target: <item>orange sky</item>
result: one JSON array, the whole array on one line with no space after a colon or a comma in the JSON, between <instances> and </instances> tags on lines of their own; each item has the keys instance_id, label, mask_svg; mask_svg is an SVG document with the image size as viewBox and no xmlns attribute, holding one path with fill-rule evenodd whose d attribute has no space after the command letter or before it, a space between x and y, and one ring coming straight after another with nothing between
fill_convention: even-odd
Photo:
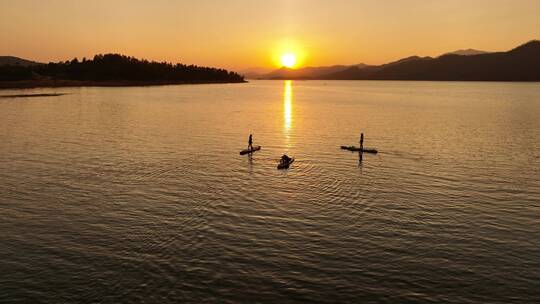
<instances>
[{"instance_id":1,"label":"orange sky","mask_svg":"<svg viewBox=\"0 0 540 304\"><path fill-rule=\"evenodd\" d=\"M203 0L183 1L155 0L151 1L121 0L66 1L58 0L0 0L0 55L12 55L44 62L70 59L74 57L90 57L97 53L115 52L150 59L240 69L255 67L276 67L275 55L290 49L300 54L300 64L310 66L360 63L379 64L411 55L435 56L445 52L469 47L484 50L507 50L532 39L540 39L540 0L454 0L450 1L428 0L275 0Z\"/></svg>"}]
</instances>

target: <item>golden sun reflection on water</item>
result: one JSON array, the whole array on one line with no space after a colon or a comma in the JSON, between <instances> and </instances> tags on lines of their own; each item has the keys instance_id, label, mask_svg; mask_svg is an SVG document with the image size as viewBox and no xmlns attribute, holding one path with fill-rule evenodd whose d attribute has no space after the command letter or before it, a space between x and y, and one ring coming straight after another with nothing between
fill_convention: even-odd
<instances>
[{"instance_id":1,"label":"golden sun reflection on water","mask_svg":"<svg viewBox=\"0 0 540 304\"><path fill-rule=\"evenodd\" d=\"M292 81L287 79L284 83L284 94L283 101L284 123L284 130L286 134L291 128L292 124L292 101L293 97L292 88Z\"/></svg>"}]
</instances>

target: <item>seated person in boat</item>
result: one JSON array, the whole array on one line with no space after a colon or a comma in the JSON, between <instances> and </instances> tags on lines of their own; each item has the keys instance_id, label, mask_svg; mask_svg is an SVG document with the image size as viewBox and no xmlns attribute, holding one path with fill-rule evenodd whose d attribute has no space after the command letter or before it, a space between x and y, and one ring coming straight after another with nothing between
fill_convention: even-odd
<instances>
[{"instance_id":1,"label":"seated person in boat","mask_svg":"<svg viewBox=\"0 0 540 304\"><path fill-rule=\"evenodd\" d=\"M291 158L289 157L285 154L281 157L281 162L284 163L290 162Z\"/></svg>"}]
</instances>

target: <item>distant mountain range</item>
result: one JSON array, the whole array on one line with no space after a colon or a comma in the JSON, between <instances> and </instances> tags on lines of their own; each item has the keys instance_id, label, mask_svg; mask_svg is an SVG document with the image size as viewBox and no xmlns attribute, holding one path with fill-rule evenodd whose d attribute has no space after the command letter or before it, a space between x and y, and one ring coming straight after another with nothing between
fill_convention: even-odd
<instances>
[{"instance_id":1,"label":"distant mountain range","mask_svg":"<svg viewBox=\"0 0 540 304\"><path fill-rule=\"evenodd\" d=\"M448 55L458 55L469 56L473 55L486 54L491 52L482 51L480 50L470 49L462 49L464 50L459 50L451 52L446 53L441 56Z\"/></svg>"},{"instance_id":2,"label":"distant mountain range","mask_svg":"<svg viewBox=\"0 0 540 304\"><path fill-rule=\"evenodd\" d=\"M295 70L282 68L256 78L262 79L349 80L430 80L453 81L540 81L540 41L534 40L506 52L495 52L491 53L472 49L462 50L446 53L438 57L424 57L412 56L393 62L381 65L370 65L362 64L350 66L313 67Z\"/></svg>"},{"instance_id":3,"label":"distant mountain range","mask_svg":"<svg viewBox=\"0 0 540 304\"><path fill-rule=\"evenodd\" d=\"M239 72L247 78L266 79L332 80L430 80L463 81L540 81L540 41L533 40L506 52L488 52L471 49L459 50L446 53L438 57L426 57L412 56L382 65L368 65L363 63L352 65L340 65L317 67L309 67L298 69L281 68L270 72L266 69L256 68L246 70ZM40 63L11 56L0 56L0 67L30 67L43 65Z\"/></svg>"},{"instance_id":4,"label":"distant mountain range","mask_svg":"<svg viewBox=\"0 0 540 304\"><path fill-rule=\"evenodd\" d=\"M10 65L21 66L30 66L42 64L40 63L20 58L12 56L0 56L0 66Z\"/></svg>"}]
</instances>

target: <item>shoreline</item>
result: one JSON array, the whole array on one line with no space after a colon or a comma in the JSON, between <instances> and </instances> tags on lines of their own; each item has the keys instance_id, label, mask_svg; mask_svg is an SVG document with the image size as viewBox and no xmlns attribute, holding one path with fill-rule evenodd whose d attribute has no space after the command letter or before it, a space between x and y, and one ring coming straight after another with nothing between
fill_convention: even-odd
<instances>
[{"instance_id":1,"label":"shoreline","mask_svg":"<svg viewBox=\"0 0 540 304\"><path fill-rule=\"evenodd\" d=\"M90 81L68 80L33 80L31 81L0 81L0 90L17 89L46 88L75 87L134 87L153 86L176 85L210 84L242 83L246 83L249 81L194 81L190 82L186 81L111 81Z\"/></svg>"}]
</instances>

